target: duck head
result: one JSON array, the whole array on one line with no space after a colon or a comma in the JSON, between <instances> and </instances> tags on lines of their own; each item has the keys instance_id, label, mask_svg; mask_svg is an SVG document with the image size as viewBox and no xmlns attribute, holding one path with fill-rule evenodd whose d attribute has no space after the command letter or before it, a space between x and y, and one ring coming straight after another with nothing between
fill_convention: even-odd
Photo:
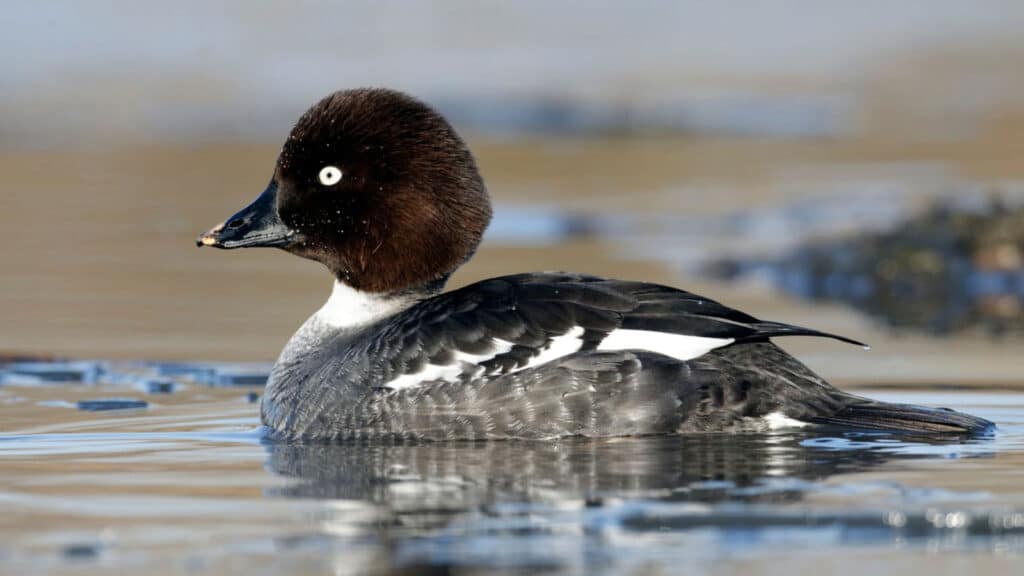
<instances>
[{"instance_id":1,"label":"duck head","mask_svg":"<svg viewBox=\"0 0 1024 576\"><path fill-rule=\"evenodd\" d=\"M474 160L465 143L443 117L422 102L394 90L358 89L336 92L317 103L300 118L284 144L267 188L248 206L198 237L197 245L229 249L248 247L275 247L324 264L338 280L358 290L382 293L442 286L447 277L473 254L491 217L490 201Z\"/></svg>"}]
</instances>

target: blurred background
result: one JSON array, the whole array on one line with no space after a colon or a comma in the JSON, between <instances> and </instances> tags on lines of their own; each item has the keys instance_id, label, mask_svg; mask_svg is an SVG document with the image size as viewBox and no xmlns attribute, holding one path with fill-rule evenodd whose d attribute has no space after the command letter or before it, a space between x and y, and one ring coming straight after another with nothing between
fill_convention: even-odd
<instances>
[{"instance_id":1,"label":"blurred background","mask_svg":"<svg viewBox=\"0 0 1024 576\"><path fill-rule=\"evenodd\" d=\"M292 124L308 106L335 89L371 85L404 89L442 109L474 149L496 206L496 216L481 252L452 281L457 286L490 275L542 269L563 269L666 283L699 292L762 317L836 331L873 344L870 352L825 341L791 340L783 344L837 383L1020 386L1024 289L1024 2L988 0L681 2L494 3L459 0L429 2L178 2L158 7L139 2L12 1L0 10L0 172L4 186L0 199L0 353L120 359L271 361L295 328L327 298L331 280L317 265L274 251L196 251L194 237L256 197L269 178L277 151Z\"/></svg>"}]
</instances>

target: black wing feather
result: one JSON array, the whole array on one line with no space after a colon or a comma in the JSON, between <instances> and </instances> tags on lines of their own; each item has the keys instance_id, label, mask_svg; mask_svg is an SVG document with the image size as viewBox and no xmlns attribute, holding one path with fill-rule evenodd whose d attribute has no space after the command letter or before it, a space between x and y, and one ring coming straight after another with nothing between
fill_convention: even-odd
<instances>
[{"instance_id":1,"label":"black wing feather","mask_svg":"<svg viewBox=\"0 0 1024 576\"><path fill-rule=\"evenodd\" d=\"M584 329L584 340L588 348L595 347L605 335L618 328L653 331L714 338L731 338L737 343L763 341L771 337L800 335L831 338L859 345L863 344L846 337L777 322L767 322L698 295L661 285L563 273L532 273L489 279L427 300L390 319L388 325L356 350L371 350L380 363L373 386L383 386L392 378L419 370L427 362L438 363L452 359L455 351L477 355L501 352L497 357L482 364L487 374L502 374L522 366L548 346L552 339L579 327ZM498 350L502 343L512 348L504 352ZM389 347L393 342L402 342L401 347Z\"/></svg>"}]
</instances>

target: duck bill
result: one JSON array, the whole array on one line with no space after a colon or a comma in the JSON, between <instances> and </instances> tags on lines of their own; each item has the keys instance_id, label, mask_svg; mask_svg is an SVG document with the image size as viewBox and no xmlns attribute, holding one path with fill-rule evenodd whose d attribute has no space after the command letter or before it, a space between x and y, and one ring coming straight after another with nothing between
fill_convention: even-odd
<instances>
[{"instance_id":1,"label":"duck bill","mask_svg":"<svg viewBox=\"0 0 1024 576\"><path fill-rule=\"evenodd\" d=\"M230 249L248 247L283 247L289 244L294 234L280 219L277 209L277 184L272 180L265 191L251 204L197 238L197 246L209 246L224 249Z\"/></svg>"}]
</instances>

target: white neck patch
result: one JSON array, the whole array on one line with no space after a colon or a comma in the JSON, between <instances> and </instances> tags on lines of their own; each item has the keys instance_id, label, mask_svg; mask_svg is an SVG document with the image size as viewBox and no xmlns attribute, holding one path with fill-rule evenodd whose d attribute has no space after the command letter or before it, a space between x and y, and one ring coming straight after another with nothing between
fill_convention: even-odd
<instances>
[{"instance_id":1,"label":"white neck patch","mask_svg":"<svg viewBox=\"0 0 1024 576\"><path fill-rule=\"evenodd\" d=\"M411 296L396 296L360 291L336 280L330 296L324 305L314 314L314 318L333 328L348 329L366 325L392 316L414 304L418 299Z\"/></svg>"}]
</instances>

